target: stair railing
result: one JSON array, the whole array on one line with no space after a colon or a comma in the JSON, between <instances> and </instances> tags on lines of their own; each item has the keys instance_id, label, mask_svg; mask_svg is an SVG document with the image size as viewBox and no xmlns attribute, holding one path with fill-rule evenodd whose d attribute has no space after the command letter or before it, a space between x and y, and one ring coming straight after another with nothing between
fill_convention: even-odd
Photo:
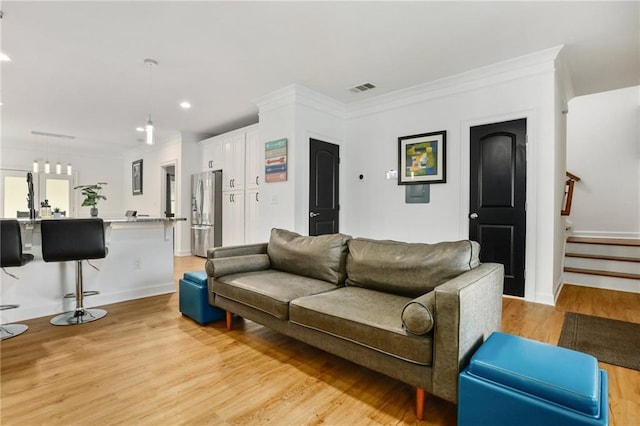
<instances>
[{"instance_id":1,"label":"stair railing","mask_svg":"<svg viewBox=\"0 0 640 426\"><path fill-rule=\"evenodd\" d=\"M582 179L581 178L569 172L566 172L567 179L565 183L565 190L563 202L563 208L561 211L561 216L566 216L570 215L572 202L574 184Z\"/></svg>"}]
</instances>

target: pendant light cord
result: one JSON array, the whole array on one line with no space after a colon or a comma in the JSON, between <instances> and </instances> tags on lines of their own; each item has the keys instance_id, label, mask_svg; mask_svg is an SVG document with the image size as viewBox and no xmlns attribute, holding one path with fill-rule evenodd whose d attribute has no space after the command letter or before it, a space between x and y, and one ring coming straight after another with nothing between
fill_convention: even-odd
<instances>
[{"instance_id":1,"label":"pendant light cord","mask_svg":"<svg viewBox=\"0 0 640 426\"><path fill-rule=\"evenodd\" d=\"M154 65L158 66L158 62L153 59L148 58L143 61L149 65L148 89L148 120L151 121L152 98L152 68Z\"/></svg>"}]
</instances>

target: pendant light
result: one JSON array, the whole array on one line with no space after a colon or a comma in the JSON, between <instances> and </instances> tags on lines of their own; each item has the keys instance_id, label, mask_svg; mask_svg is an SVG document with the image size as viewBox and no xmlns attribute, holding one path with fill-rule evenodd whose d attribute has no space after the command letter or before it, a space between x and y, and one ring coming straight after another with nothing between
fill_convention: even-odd
<instances>
[{"instance_id":1,"label":"pendant light","mask_svg":"<svg viewBox=\"0 0 640 426\"><path fill-rule=\"evenodd\" d=\"M157 66L158 62L153 59L146 58L143 62L149 66L149 114L144 129L146 133L146 144L151 145L154 143L153 136L154 127L151 118L151 103L152 105L151 96L151 75L153 66Z\"/></svg>"},{"instance_id":2,"label":"pendant light","mask_svg":"<svg viewBox=\"0 0 640 426\"><path fill-rule=\"evenodd\" d=\"M46 161L44 165L44 170L45 174L49 174L50 172L50 165L48 157L49 151L49 144L50 143L46 142Z\"/></svg>"},{"instance_id":3,"label":"pendant light","mask_svg":"<svg viewBox=\"0 0 640 426\"><path fill-rule=\"evenodd\" d=\"M39 173L39 162L37 158L37 151L38 147L37 142L37 138L34 134L34 159L32 169L33 173Z\"/></svg>"},{"instance_id":4,"label":"pendant light","mask_svg":"<svg viewBox=\"0 0 640 426\"><path fill-rule=\"evenodd\" d=\"M34 158L32 169L33 173L39 173L40 170L39 165L39 159L37 158L38 144L37 136L66 139L75 139L75 136L70 135L46 132L41 131L31 130L31 134L35 136L34 145L35 148L34 153L35 160ZM46 160L44 164L44 173L48 174L51 173L51 165L49 161L49 150L50 142L46 141L45 142ZM55 174L62 174L62 165L60 159L60 154L61 150L60 146L60 142L57 143L57 161L55 167ZM67 168L67 174L71 176L72 172L71 163L68 161Z\"/></svg>"},{"instance_id":5,"label":"pendant light","mask_svg":"<svg viewBox=\"0 0 640 426\"><path fill-rule=\"evenodd\" d=\"M60 175L62 170L60 161L59 156L60 158L60 146L58 142L57 147L57 157L56 170L56 174Z\"/></svg>"}]
</instances>

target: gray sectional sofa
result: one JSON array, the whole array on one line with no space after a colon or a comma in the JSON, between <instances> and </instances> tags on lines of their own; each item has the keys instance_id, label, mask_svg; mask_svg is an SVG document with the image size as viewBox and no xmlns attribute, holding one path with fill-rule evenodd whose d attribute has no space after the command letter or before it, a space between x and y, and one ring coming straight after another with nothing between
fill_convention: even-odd
<instances>
[{"instance_id":1,"label":"gray sectional sofa","mask_svg":"<svg viewBox=\"0 0 640 426\"><path fill-rule=\"evenodd\" d=\"M500 329L502 307L503 265L479 262L479 245L472 241L445 242L434 244L407 243L356 238L341 234L307 237L280 229L273 229L268 243L209 249L206 263L210 304L227 311L227 327L231 329L232 313L264 325L289 336L416 387L416 416L422 419L425 391L456 404L458 374L489 333Z\"/></svg>"}]
</instances>

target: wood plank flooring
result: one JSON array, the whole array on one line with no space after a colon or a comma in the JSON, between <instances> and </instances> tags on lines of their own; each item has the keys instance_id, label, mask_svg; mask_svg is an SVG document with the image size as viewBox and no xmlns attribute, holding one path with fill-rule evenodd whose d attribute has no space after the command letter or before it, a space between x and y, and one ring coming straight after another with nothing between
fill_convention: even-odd
<instances>
[{"instance_id":1,"label":"wood plank flooring","mask_svg":"<svg viewBox=\"0 0 640 426\"><path fill-rule=\"evenodd\" d=\"M456 406L427 394L424 422L417 422L414 412L414 388L288 338L250 321L235 321L233 330L227 333L223 320L203 327L178 313L178 293L130 301L106 306L109 313L104 319L76 327L53 327L45 317L24 322L31 327L27 333L1 343L0 424L5 425L109 424L178 425L274 424L279 425L317 424L346 425L373 424L392 425L401 424L452 425L456 424ZM571 311L640 323L640 295L574 286L565 286L556 307L535 304L512 298L504 298L503 331L555 344L558 340L565 312ZM601 364L609 373L611 425L634 425L640 417L640 372L613 366ZM204 259L192 257L175 259L175 280L185 271L203 269Z\"/></svg>"}]
</instances>

